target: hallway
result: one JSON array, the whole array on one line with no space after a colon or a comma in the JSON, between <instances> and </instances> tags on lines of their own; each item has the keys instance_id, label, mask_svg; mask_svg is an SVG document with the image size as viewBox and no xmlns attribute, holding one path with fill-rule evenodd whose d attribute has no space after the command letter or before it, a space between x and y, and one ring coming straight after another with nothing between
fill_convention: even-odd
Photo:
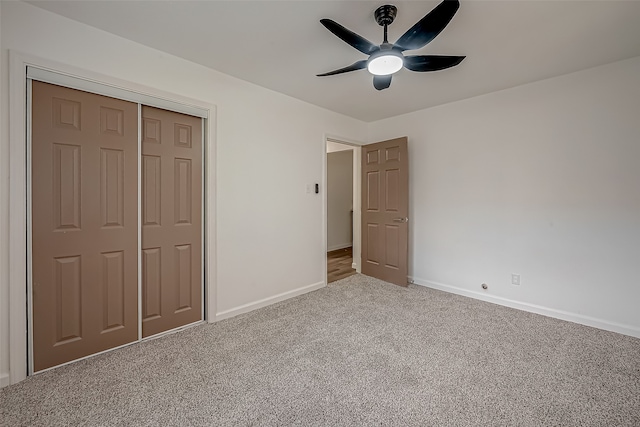
<instances>
[{"instance_id":1,"label":"hallway","mask_svg":"<svg viewBox=\"0 0 640 427\"><path fill-rule=\"evenodd\" d=\"M356 270L352 268L353 258L352 251L352 247L350 247L328 252L327 255L328 283L336 281L350 276L356 274Z\"/></svg>"}]
</instances>

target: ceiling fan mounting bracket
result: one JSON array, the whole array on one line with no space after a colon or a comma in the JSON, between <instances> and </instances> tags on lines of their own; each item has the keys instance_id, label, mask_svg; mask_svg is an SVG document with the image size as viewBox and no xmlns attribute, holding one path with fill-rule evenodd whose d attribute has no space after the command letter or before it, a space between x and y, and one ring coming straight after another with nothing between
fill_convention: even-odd
<instances>
[{"instance_id":1,"label":"ceiling fan mounting bracket","mask_svg":"<svg viewBox=\"0 0 640 427\"><path fill-rule=\"evenodd\" d=\"M374 13L375 19L377 23L381 26L390 25L394 20L397 14L397 10L396 6L390 5L383 5L376 9Z\"/></svg>"}]
</instances>

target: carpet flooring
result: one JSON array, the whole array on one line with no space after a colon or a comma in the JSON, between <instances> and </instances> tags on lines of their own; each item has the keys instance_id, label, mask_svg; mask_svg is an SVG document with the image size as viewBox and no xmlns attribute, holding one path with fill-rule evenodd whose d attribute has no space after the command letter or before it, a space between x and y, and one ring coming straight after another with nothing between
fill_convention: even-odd
<instances>
[{"instance_id":1,"label":"carpet flooring","mask_svg":"<svg viewBox=\"0 0 640 427\"><path fill-rule=\"evenodd\" d=\"M413 426L640 426L640 340L625 336L421 287L402 288L356 274L317 291L211 325L204 325L101 355L28 378L22 382L0 390L0 426L264 426L287 425L342 426L378 425Z\"/></svg>"}]
</instances>

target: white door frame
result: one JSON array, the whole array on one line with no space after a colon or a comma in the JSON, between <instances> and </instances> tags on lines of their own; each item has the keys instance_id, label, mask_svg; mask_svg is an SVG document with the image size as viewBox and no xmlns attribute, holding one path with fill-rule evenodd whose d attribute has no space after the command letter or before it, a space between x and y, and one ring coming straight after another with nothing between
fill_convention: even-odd
<instances>
[{"instance_id":1,"label":"white door frame","mask_svg":"<svg viewBox=\"0 0 640 427\"><path fill-rule=\"evenodd\" d=\"M27 182L27 65L40 68L124 90L185 105L194 106L208 111L209 118L205 120L205 162L204 175L205 185L204 194L205 224L203 242L207 251L203 255L203 266L205 273L205 306L206 320L210 322L215 321L216 307L216 224L215 220L216 204L216 165L215 161L216 147L216 109L215 105L145 86L122 80L19 52L9 51L9 224L9 380L12 385L26 378L28 366L28 349L27 274L28 268L27 245L27 205L28 201Z\"/></svg>"},{"instance_id":2,"label":"white door frame","mask_svg":"<svg viewBox=\"0 0 640 427\"><path fill-rule=\"evenodd\" d=\"M353 147L353 242L353 261L352 266L359 274L361 271L361 168L361 147L364 143L337 136L329 135L325 135L323 147L323 183L324 187L323 196L323 212L322 216L323 220L323 226L324 258L323 260L324 282L326 286L328 284L327 263L327 255L328 243L327 239L328 227L327 204L327 185L328 181L327 168L327 143L332 142Z\"/></svg>"}]
</instances>

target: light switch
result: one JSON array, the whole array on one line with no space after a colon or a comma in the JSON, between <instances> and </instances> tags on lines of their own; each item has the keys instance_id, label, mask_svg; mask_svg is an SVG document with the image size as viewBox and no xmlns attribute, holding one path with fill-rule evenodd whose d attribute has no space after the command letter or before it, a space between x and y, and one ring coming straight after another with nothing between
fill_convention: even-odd
<instances>
[{"instance_id":1,"label":"light switch","mask_svg":"<svg viewBox=\"0 0 640 427\"><path fill-rule=\"evenodd\" d=\"M512 285L520 285L520 275L518 274L512 273L511 275L511 279Z\"/></svg>"}]
</instances>

